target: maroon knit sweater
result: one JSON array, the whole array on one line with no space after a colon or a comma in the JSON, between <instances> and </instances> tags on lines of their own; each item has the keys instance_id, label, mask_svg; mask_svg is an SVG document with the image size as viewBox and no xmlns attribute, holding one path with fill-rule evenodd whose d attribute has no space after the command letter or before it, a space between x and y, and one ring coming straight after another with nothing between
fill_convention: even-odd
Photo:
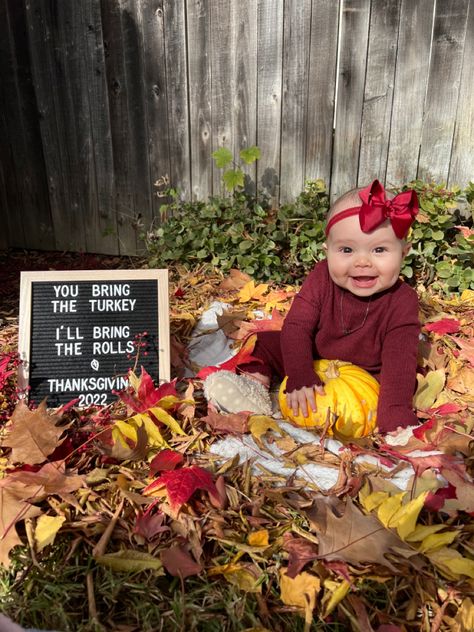
<instances>
[{"instance_id":1,"label":"maroon knit sweater","mask_svg":"<svg viewBox=\"0 0 474 632\"><path fill-rule=\"evenodd\" d=\"M416 379L417 354L420 325L418 319L418 300L416 292L400 279L394 286L369 298L359 297L336 285L329 276L327 261L322 261L316 265L301 287L284 322L281 337L281 346L285 370L288 376L287 391L321 383L312 367L314 358L337 359L350 362L367 370L380 381L380 390L377 419L379 431L386 432L418 423L412 405ZM344 330L351 330L350 334L344 334Z\"/></svg>"}]
</instances>

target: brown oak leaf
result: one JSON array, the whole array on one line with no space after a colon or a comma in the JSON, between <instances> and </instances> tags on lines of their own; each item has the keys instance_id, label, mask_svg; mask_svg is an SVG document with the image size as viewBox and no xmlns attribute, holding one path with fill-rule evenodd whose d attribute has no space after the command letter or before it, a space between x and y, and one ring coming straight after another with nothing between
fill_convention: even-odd
<instances>
[{"instance_id":1,"label":"brown oak leaf","mask_svg":"<svg viewBox=\"0 0 474 632\"><path fill-rule=\"evenodd\" d=\"M62 442L59 438L64 432L64 427L57 427L60 416L48 413L46 407L46 401L42 402L35 411L31 411L24 402L20 401L17 405L10 420L9 433L2 442L2 446L13 448L10 457L10 463L23 463L32 465L44 462L47 458Z\"/></svg>"},{"instance_id":2,"label":"brown oak leaf","mask_svg":"<svg viewBox=\"0 0 474 632\"><path fill-rule=\"evenodd\" d=\"M334 499L318 496L315 501L315 507L309 516L313 527L317 533L319 544L319 557L325 560L342 560L355 565L376 563L387 567L393 572L399 572L386 556L394 550L398 556L409 558L416 555L416 551L404 543L395 532L385 528L373 514L365 515L350 499L345 504ZM336 514L335 510L339 512L344 511L341 515ZM316 517L317 523L312 519Z\"/></svg>"},{"instance_id":3,"label":"brown oak leaf","mask_svg":"<svg viewBox=\"0 0 474 632\"><path fill-rule=\"evenodd\" d=\"M27 518L34 517L42 513L40 509L30 504L27 500L34 498L35 492L31 487L26 487L20 483L12 483L8 477L0 481L0 564L8 568L10 564L9 554L13 547L22 543L16 530L16 523ZM40 485L37 489L41 489Z\"/></svg>"}]
</instances>

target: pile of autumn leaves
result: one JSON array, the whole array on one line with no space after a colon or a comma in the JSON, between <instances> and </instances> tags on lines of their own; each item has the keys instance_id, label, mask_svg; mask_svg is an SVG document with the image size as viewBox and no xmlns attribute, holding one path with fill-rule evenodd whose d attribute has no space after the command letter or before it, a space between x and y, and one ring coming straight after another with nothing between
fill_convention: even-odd
<instances>
[{"instance_id":1,"label":"pile of autumn leaves","mask_svg":"<svg viewBox=\"0 0 474 632\"><path fill-rule=\"evenodd\" d=\"M148 570L181 578L198 576L208 583L221 578L266 603L261 624L271 626L271 608L279 603L295 609L308 630L313 619L363 623L362 630L401 632L429 619L432 630L473 630L474 623L474 501L472 440L474 399L474 349L473 336L474 292L449 301L424 297L425 333L416 401L421 424L414 432L388 443L380 435L348 444L332 462L340 470L336 486L324 494L299 480L284 480L258 469L258 463L218 460L207 448L224 435L251 433L263 451L267 442L284 433L275 419L245 414L223 415L206 408L199 379L155 386L147 372L130 373L130 387L111 408L79 411L70 406L51 413L43 404L34 410L19 402L1 434L3 476L0 480L0 563L8 568L14 546L27 545L33 560L39 560L64 533L73 531L94 543L90 552L95 562L118 572ZM235 274L221 290L229 307L220 324L235 340L248 340L240 352L248 352L254 330L278 326L293 294L291 287L277 290ZM359 454L377 457L392 467L410 465L415 473L408 490L401 491L379 467L361 468L353 460ZM391 599L383 610L365 598L363 586L368 580L391 585ZM299 462L328 462L328 456L317 436L314 445L298 454ZM253 318L257 307L269 316L260 321Z\"/></svg>"}]
</instances>

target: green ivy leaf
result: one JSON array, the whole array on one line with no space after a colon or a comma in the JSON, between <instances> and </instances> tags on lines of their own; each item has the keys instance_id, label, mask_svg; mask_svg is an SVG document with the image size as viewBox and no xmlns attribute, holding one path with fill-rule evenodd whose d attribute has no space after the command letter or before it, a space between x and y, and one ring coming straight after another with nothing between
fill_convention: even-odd
<instances>
[{"instance_id":1,"label":"green ivy leaf","mask_svg":"<svg viewBox=\"0 0 474 632\"><path fill-rule=\"evenodd\" d=\"M225 186L228 191L233 191L237 186L243 187L244 183L244 172L240 169L236 169L234 170L229 170L225 171L223 175L223 179Z\"/></svg>"},{"instance_id":2,"label":"green ivy leaf","mask_svg":"<svg viewBox=\"0 0 474 632\"><path fill-rule=\"evenodd\" d=\"M253 242L252 242L248 240L244 240L239 243L239 247L238 245L240 251L244 252L251 249L253 246Z\"/></svg>"},{"instance_id":3,"label":"green ivy leaf","mask_svg":"<svg viewBox=\"0 0 474 632\"><path fill-rule=\"evenodd\" d=\"M233 161L233 154L229 149L225 147L221 147L215 151L211 154L214 160L217 167L220 168L224 168Z\"/></svg>"},{"instance_id":4,"label":"green ivy leaf","mask_svg":"<svg viewBox=\"0 0 474 632\"><path fill-rule=\"evenodd\" d=\"M241 159L247 164L251 164L257 160L261 158L261 150L256 146L252 146L241 150L239 154Z\"/></svg>"}]
</instances>

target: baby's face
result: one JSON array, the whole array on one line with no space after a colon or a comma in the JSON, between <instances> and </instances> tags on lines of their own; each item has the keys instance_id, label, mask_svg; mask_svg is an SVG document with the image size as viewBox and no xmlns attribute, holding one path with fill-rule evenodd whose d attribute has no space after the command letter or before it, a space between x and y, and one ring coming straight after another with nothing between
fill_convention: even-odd
<instances>
[{"instance_id":1,"label":"baby's face","mask_svg":"<svg viewBox=\"0 0 474 632\"><path fill-rule=\"evenodd\" d=\"M358 214L337 222L331 227L326 242L326 248L329 273L334 283L358 296L367 297L392 287L396 282L399 276L402 262L404 257L410 249L410 245L397 238L388 220L372 232L366 233L361 231Z\"/></svg>"}]
</instances>

